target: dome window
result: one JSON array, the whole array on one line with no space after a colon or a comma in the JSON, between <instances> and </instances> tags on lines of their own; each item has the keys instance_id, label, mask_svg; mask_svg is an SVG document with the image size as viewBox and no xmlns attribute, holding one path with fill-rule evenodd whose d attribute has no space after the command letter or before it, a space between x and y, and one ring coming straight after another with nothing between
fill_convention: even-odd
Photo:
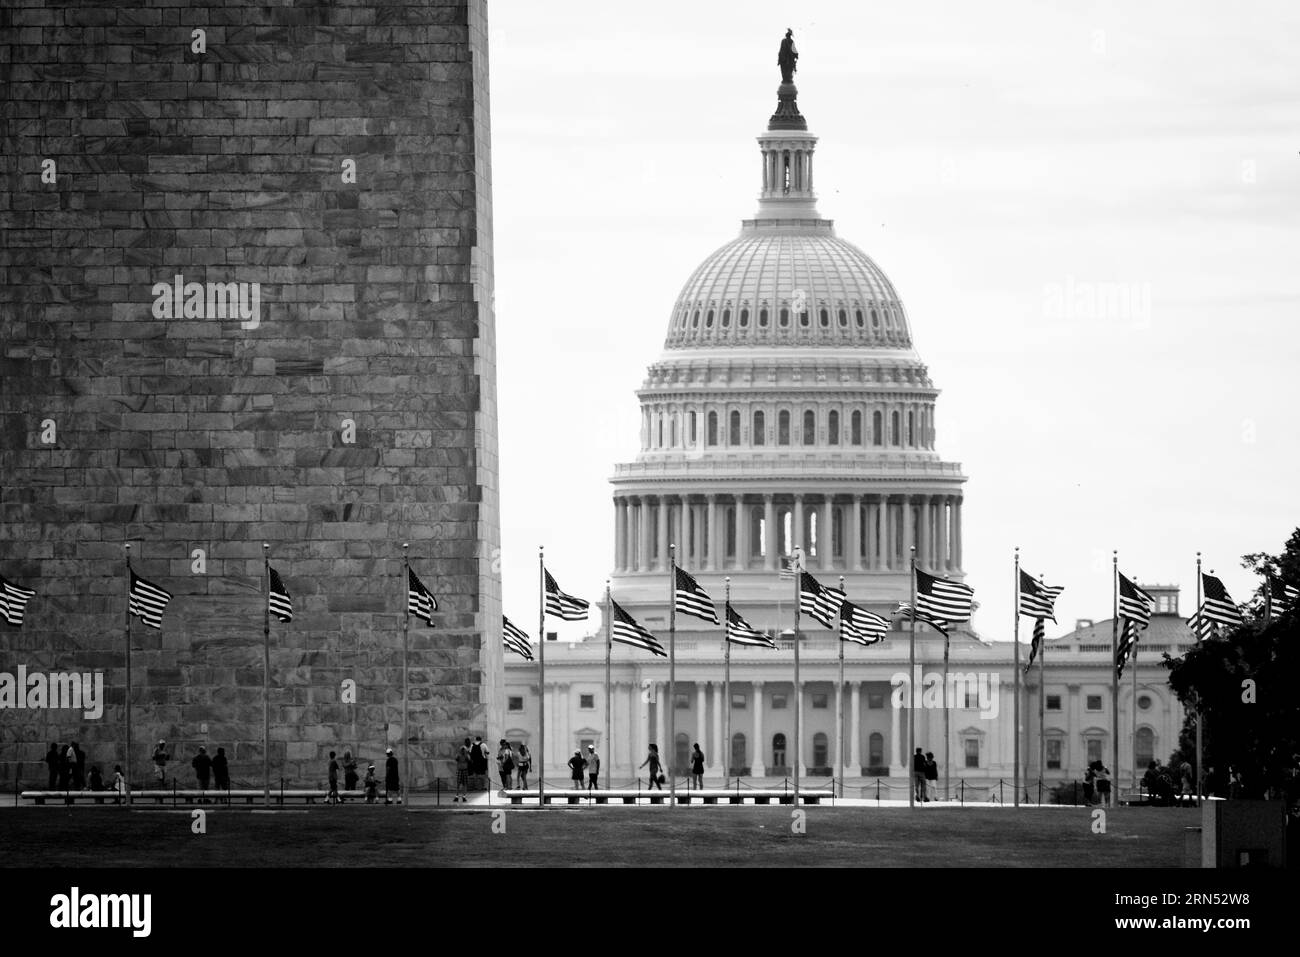
<instances>
[{"instance_id":1,"label":"dome window","mask_svg":"<svg viewBox=\"0 0 1300 957\"><path fill-rule=\"evenodd\" d=\"M861 309L855 309L855 317L857 328L864 328L864 316Z\"/></svg>"},{"instance_id":2,"label":"dome window","mask_svg":"<svg viewBox=\"0 0 1300 957\"><path fill-rule=\"evenodd\" d=\"M810 315L807 311L800 313L800 325L805 328L810 327Z\"/></svg>"},{"instance_id":3,"label":"dome window","mask_svg":"<svg viewBox=\"0 0 1300 957\"><path fill-rule=\"evenodd\" d=\"M880 321L879 316L876 310L872 309L870 313L871 317L871 322L873 329L878 329L880 325Z\"/></svg>"},{"instance_id":4,"label":"dome window","mask_svg":"<svg viewBox=\"0 0 1300 957\"><path fill-rule=\"evenodd\" d=\"M824 328L828 328L830 324L830 319L828 309L822 308L819 313L820 324Z\"/></svg>"},{"instance_id":5,"label":"dome window","mask_svg":"<svg viewBox=\"0 0 1300 957\"><path fill-rule=\"evenodd\" d=\"M748 327L749 315L749 311L747 308L740 311L738 323L739 327L744 328Z\"/></svg>"},{"instance_id":6,"label":"dome window","mask_svg":"<svg viewBox=\"0 0 1300 957\"><path fill-rule=\"evenodd\" d=\"M700 314L698 310L696 310L693 316L692 325L694 328L698 328L700 323Z\"/></svg>"},{"instance_id":7,"label":"dome window","mask_svg":"<svg viewBox=\"0 0 1300 957\"><path fill-rule=\"evenodd\" d=\"M760 310L758 322L760 327L766 328L768 324L768 310L764 308Z\"/></svg>"},{"instance_id":8,"label":"dome window","mask_svg":"<svg viewBox=\"0 0 1300 957\"><path fill-rule=\"evenodd\" d=\"M788 308L782 308L780 312L780 325L783 327L789 327L789 312Z\"/></svg>"},{"instance_id":9,"label":"dome window","mask_svg":"<svg viewBox=\"0 0 1300 957\"><path fill-rule=\"evenodd\" d=\"M711 308L707 313L705 322L706 328L712 328L714 320L714 312Z\"/></svg>"},{"instance_id":10,"label":"dome window","mask_svg":"<svg viewBox=\"0 0 1300 957\"><path fill-rule=\"evenodd\" d=\"M840 309L838 312L838 320L840 328L847 328L848 324L848 318L846 310Z\"/></svg>"},{"instance_id":11,"label":"dome window","mask_svg":"<svg viewBox=\"0 0 1300 957\"><path fill-rule=\"evenodd\" d=\"M729 309L725 309L722 314L721 323L722 328L728 328L730 324L730 318L731 314Z\"/></svg>"}]
</instances>

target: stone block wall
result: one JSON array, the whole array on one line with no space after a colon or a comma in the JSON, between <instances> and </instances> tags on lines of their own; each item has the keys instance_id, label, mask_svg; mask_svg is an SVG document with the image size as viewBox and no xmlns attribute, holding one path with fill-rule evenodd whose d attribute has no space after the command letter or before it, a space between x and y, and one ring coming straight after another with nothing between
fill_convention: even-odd
<instances>
[{"instance_id":1,"label":"stone block wall","mask_svg":"<svg viewBox=\"0 0 1300 957\"><path fill-rule=\"evenodd\" d=\"M294 621L270 623L270 754L273 778L301 785L324 783L327 752L349 747L382 768L383 749L409 740L415 786L449 773L452 749L467 733L498 737L503 716L487 42L484 0L46 2L9 0L0 11L0 575L37 592L21 629L0 626L0 671L104 672L107 708L95 721L71 710L5 708L0 688L0 781L42 781L47 743L77 740L106 775L125 758L126 543L136 572L174 594L159 630L132 623L132 781L145 779L153 744L165 737L184 785L196 746L226 747L235 784L261 785L263 752L263 542L294 601ZM439 600L434 627L410 623L410 734L403 734L403 542L416 572Z\"/></svg>"}]
</instances>

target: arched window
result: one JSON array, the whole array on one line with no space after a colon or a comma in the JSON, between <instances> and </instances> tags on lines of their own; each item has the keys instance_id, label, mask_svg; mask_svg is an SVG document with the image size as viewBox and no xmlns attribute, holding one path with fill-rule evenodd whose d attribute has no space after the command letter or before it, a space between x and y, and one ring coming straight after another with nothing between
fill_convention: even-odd
<instances>
[{"instance_id":1,"label":"arched window","mask_svg":"<svg viewBox=\"0 0 1300 957\"><path fill-rule=\"evenodd\" d=\"M907 414L907 435L906 444L910 447L915 445L915 413L910 410Z\"/></svg>"},{"instance_id":2,"label":"arched window","mask_svg":"<svg viewBox=\"0 0 1300 957\"><path fill-rule=\"evenodd\" d=\"M778 445L785 446L790 445L790 414L788 410L780 410L778 417Z\"/></svg>"},{"instance_id":3,"label":"arched window","mask_svg":"<svg viewBox=\"0 0 1300 957\"><path fill-rule=\"evenodd\" d=\"M739 327L746 328L749 322L749 310L745 308L740 311L739 318Z\"/></svg>"},{"instance_id":4,"label":"arched window","mask_svg":"<svg viewBox=\"0 0 1300 957\"><path fill-rule=\"evenodd\" d=\"M765 444L765 417L763 411L759 410L754 412L753 417L752 445L761 446Z\"/></svg>"},{"instance_id":5,"label":"arched window","mask_svg":"<svg viewBox=\"0 0 1300 957\"><path fill-rule=\"evenodd\" d=\"M830 324L830 320L829 311L825 308L821 308L819 312L819 317L820 323L823 328L828 328Z\"/></svg>"},{"instance_id":6,"label":"arched window","mask_svg":"<svg viewBox=\"0 0 1300 957\"><path fill-rule=\"evenodd\" d=\"M880 324L879 317L876 309L870 309L871 322L873 329L878 329Z\"/></svg>"},{"instance_id":7,"label":"arched window","mask_svg":"<svg viewBox=\"0 0 1300 957\"><path fill-rule=\"evenodd\" d=\"M851 441L854 446L861 446L863 443L863 431L862 427L863 423L862 412L856 409L851 416Z\"/></svg>"},{"instance_id":8,"label":"arched window","mask_svg":"<svg viewBox=\"0 0 1300 957\"><path fill-rule=\"evenodd\" d=\"M691 410L688 414L688 427L689 443L693 448L697 443L697 413Z\"/></svg>"},{"instance_id":9,"label":"arched window","mask_svg":"<svg viewBox=\"0 0 1300 957\"><path fill-rule=\"evenodd\" d=\"M782 733L776 733L772 739L772 763L773 768L778 768L785 769L786 765L786 736Z\"/></svg>"},{"instance_id":10,"label":"arched window","mask_svg":"<svg viewBox=\"0 0 1300 957\"><path fill-rule=\"evenodd\" d=\"M810 446L815 444L816 436L816 416L814 410L806 410L803 419L803 433L802 437L803 445Z\"/></svg>"},{"instance_id":11,"label":"arched window","mask_svg":"<svg viewBox=\"0 0 1300 957\"><path fill-rule=\"evenodd\" d=\"M838 318L839 326L843 329L848 327L848 316L846 311L842 308L838 310Z\"/></svg>"},{"instance_id":12,"label":"arched window","mask_svg":"<svg viewBox=\"0 0 1300 957\"><path fill-rule=\"evenodd\" d=\"M868 742L868 758L867 763L870 768L880 768L884 766L884 740L883 735L879 732L872 732L869 737Z\"/></svg>"},{"instance_id":13,"label":"arched window","mask_svg":"<svg viewBox=\"0 0 1300 957\"><path fill-rule=\"evenodd\" d=\"M678 733L675 738L674 773L685 773L690 766L691 741L688 735L684 733Z\"/></svg>"},{"instance_id":14,"label":"arched window","mask_svg":"<svg viewBox=\"0 0 1300 957\"><path fill-rule=\"evenodd\" d=\"M718 441L718 424L717 413L714 411L709 411L707 418L707 444L711 447L716 446Z\"/></svg>"},{"instance_id":15,"label":"arched window","mask_svg":"<svg viewBox=\"0 0 1300 957\"><path fill-rule=\"evenodd\" d=\"M763 507L750 507L747 513L750 524L750 533L749 537L750 549L750 558L765 557L768 551L767 532Z\"/></svg>"},{"instance_id":16,"label":"arched window","mask_svg":"<svg viewBox=\"0 0 1300 957\"><path fill-rule=\"evenodd\" d=\"M743 733L737 733L732 736L731 757L731 766L729 771L730 775L740 775L746 773L746 740Z\"/></svg>"},{"instance_id":17,"label":"arched window","mask_svg":"<svg viewBox=\"0 0 1300 957\"><path fill-rule=\"evenodd\" d=\"M721 319L721 324L722 328L728 328L730 324L730 318L731 314L729 309L724 309Z\"/></svg>"},{"instance_id":18,"label":"arched window","mask_svg":"<svg viewBox=\"0 0 1300 957\"><path fill-rule=\"evenodd\" d=\"M761 308L759 315L759 326L762 328L766 328L768 324L768 310L765 308Z\"/></svg>"},{"instance_id":19,"label":"arched window","mask_svg":"<svg viewBox=\"0 0 1300 957\"><path fill-rule=\"evenodd\" d=\"M896 410L891 412L890 423L890 440L892 445L896 446L900 445L900 433L899 412Z\"/></svg>"},{"instance_id":20,"label":"arched window","mask_svg":"<svg viewBox=\"0 0 1300 957\"><path fill-rule=\"evenodd\" d=\"M819 732L814 735L813 742L813 767L821 769L828 768L829 763L828 744L828 739L826 733Z\"/></svg>"},{"instance_id":21,"label":"arched window","mask_svg":"<svg viewBox=\"0 0 1300 957\"><path fill-rule=\"evenodd\" d=\"M806 310L799 314L800 321L800 325L805 328L810 326L810 315Z\"/></svg>"},{"instance_id":22,"label":"arched window","mask_svg":"<svg viewBox=\"0 0 1300 957\"><path fill-rule=\"evenodd\" d=\"M730 414L729 419L729 428L728 445L732 447L738 447L741 443L741 417L740 412L732 410Z\"/></svg>"},{"instance_id":23,"label":"arched window","mask_svg":"<svg viewBox=\"0 0 1300 957\"><path fill-rule=\"evenodd\" d=\"M835 446L840 444L840 419L838 411L830 411L828 414L828 444Z\"/></svg>"},{"instance_id":24,"label":"arched window","mask_svg":"<svg viewBox=\"0 0 1300 957\"><path fill-rule=\"evenodd\" d=\"M677 415L673 414L670 419L670 446L675 448L678 444L678 427Z\"/></svg>"},{"instance_id":25,"label":"arched window","mask_svg":"<svg viewBox=\"0 0 1300 957\"><path fill-rule=\"evenodd\" d=\"M714 320L714 311L711 309L707 311L705 324L707 328L712 328Z\"/></svg>"},{"instance_id":26,"label":"arched window","mask_svg":"<svg viewBox=\"0 0 1300 957\"><path fill-rule=\"evenodd\" d=\"M883 430L882 413L878 410L873 412L872 422L873 440L873 445L878 447L883 445Z\"/></svg>"},{"instance_id":27,"label":"arched window","mask_svg":"<svg viewBox=\"0 0 1300 957\"><path fill-rule=\"evenodd\" d=\"M661 413L657 417L657 447L663 448L664 440L663 417Z\"/></svg>"},{"instance_id":28,"label":"arched window","mask_svg":"<svg viewBox=\"0 0 1300 957\"><path fill-rule=\"evenodd\" d=\"M855 320L857 328L864 328L864 316L861 309L855 309Z\"/></svg>"},{"instance_id":29,"label":"arched window","mask_svg":"<svg viewBox=\"0 0 1300 957\"><path fill-rule=\"evenodd\" d=\"M780 326L784 328L789 326L789 309L784 307L780 310L779 319Z\"/></svg>"},{"instance_id":30,"label":"arched window","mask_svg":"<svg viewBox=\"0 0 1300 957\"><path fill-rule=\"evenodd\" d=\"M1154 731L1148 727L1142 727L1137 730L1134 755L1135 768L1144 772L1149 763L1154 760L1155 742Z\"/></svg>"},{"instance_id":31,"label":"arched window","mask_svg":"<svg viewBox=\"0 0 1300 957\"><path fill-rule=\"evenodd\" d=\"M692 322L692 328L699 328L700 318L700 314L699 310L696 310L693 315Z\"/></svg>"}]
</instances>

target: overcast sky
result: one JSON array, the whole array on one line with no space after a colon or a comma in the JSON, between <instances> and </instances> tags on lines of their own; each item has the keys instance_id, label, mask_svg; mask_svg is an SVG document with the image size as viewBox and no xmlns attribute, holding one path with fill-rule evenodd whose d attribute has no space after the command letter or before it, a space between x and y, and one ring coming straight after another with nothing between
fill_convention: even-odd
<instances>
[{"instance_id":1,"label":"overcast sky","mask_svg":"<svg viewBox=\"0 0 1300 957\"><path fill-rule=\"evenodd\" d=\"M1026 569L1067 588L1058 604L1059 635L1079 619L1111 616L1110 551L1118 548L1121 570L1142 582L1181 584L1183 616L1193 611L1197 549L1240 602L1257 586L1239 562L1244 552L1277 550L1300 521L1300 330L1300 3L1132 2L1050 5L1039 2L603 3L494 0L489 7L504 611L531 632L537 619L536 546L565 591L597 601L613 563L612 467L638 454L639 407L634 393L662 349L671 309L688 275L756 209L757 136L776 104L778 42L791 26L799 48L798 99L817 143L819 211L890 276L906 307L917 348L938 388L937 451L965 470L964 569L981 605L975 627L990 641L1011 638L1012 549L1019 544Z\"/></svg>"}]
</instances>

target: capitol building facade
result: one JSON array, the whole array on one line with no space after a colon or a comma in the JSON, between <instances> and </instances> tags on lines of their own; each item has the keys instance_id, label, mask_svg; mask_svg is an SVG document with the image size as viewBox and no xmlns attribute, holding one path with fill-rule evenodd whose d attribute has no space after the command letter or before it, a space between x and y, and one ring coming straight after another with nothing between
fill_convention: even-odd
<instances>
[{"instance_id":1,"label":"capitol building facade","mask_svg":"<svg viewBox=\"0 0 1300 957\"><path fill-rule=\"evenodd\" d=\"M641 451L634 462L617 465L612 479L615 550L610 579L613 598L668 647L672 558L713 598L721 619L724 594L751 625L776 637L778 649L732 646L729 691L725 693L723 629L677 615L675 700L669 700L667 660L615 643L611 671L612 728L605 728L605 632L578 642L547 641L545 766L548 779L568 778L565 763L574 750L593 743L603 755L603 779L613 786L631 785L652 741L685 772L687 753L698 742L706 757L706 783L771 783L794 773L794 708L802 706L799 772L809 787L830 776L874 793L877 780L906 797L908 706L908 623L895 609L910 596L910 557L931 574L962 581L963 472L937 452L937 389L915 348L902 299L880 267L820 216L814 190L815 136L809 132L792 83L781 83L776 111L759 137L758 208L736 237L706 258L686 282L671 313L665 347L641 386ZM1081 623L1072 634L1047 642L1045 693L1034 667L1021 684L1021 773L1049 784L1081 776L1088 761L1100 757L1129 784L1134 759L1167 758L1184 717L1153 651L1192 642L1177 614L1177 589L1150 587L1159 607L1138 649L1136 692L1130 665L1121 685L1119 769L1111 752L1110 624ZM970 623L952 632L949 669L959 680L949 711L950 747L944 752L944 711L923 698L916 715L916 744L934 753L954 786L992 787L1013 774L1013 651L1009 633L996 643L981 638ZM800 627L801 688L793 685L795 582L780 572L792 554L823 584L844 588L852 601L894 622L887 639L869 647L845 645L844 684L840 685L838 636L805 616ZM505 737L537 751L540 702L537 665L507 655ZM944 636L917 623L917 660L922 684L943 670ZM1046 732L1040 757L1038 712L1041 693ZM675 712L676 741L668 742L669 707Z\"/></svg>"}]
</instances>

